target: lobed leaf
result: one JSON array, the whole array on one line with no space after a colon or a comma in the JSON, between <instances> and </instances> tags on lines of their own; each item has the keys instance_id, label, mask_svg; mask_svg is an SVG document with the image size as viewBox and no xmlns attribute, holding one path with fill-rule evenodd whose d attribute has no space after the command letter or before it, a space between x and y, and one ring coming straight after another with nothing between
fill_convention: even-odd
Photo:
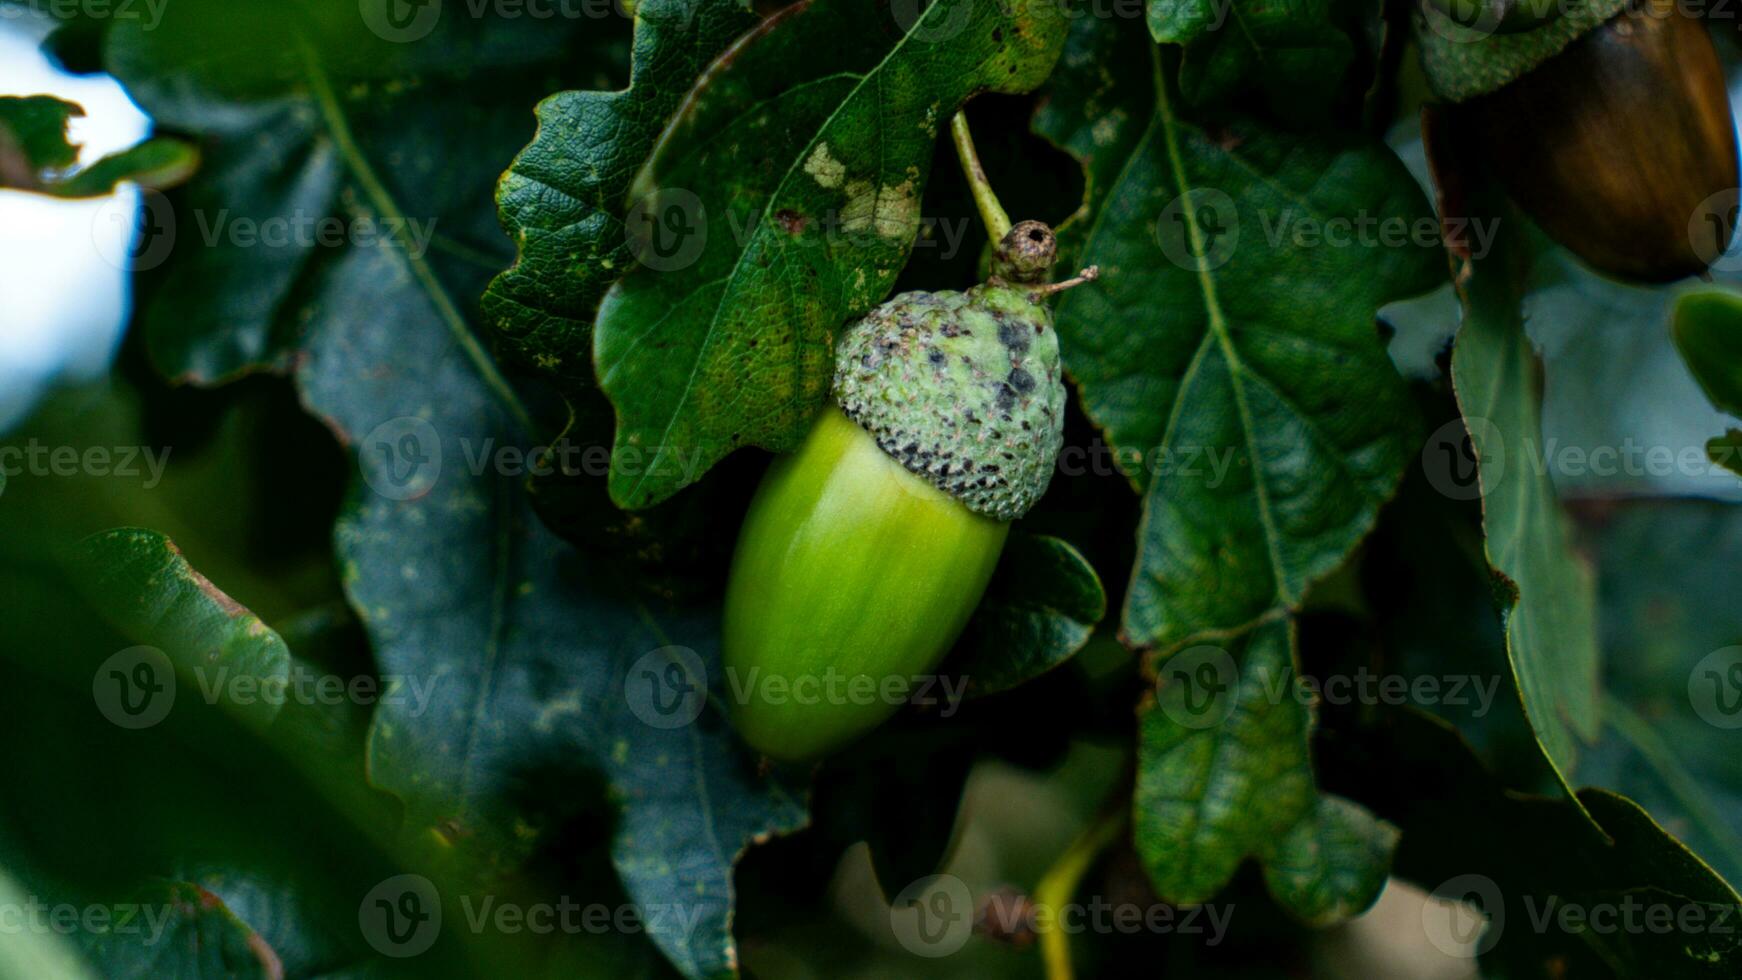
<instances>
[{"instance_id":1,"label":"lobed leaf","mask_svg":"<svg viewBox=\"0 0 1742 980\"><path fill-rule=\"evenodd\" d=\"M734 449L753 444L778 451L796 448L830 384L833 339L842 322L867 312L893 285L921 228L920 204L939 132L964 101L980 91L1025 92L1044 81L1062 42L1065 20L1044 3L1001 5L962 0L937 0L916 17L845 0L817 0L791 9L731 53L699 85L638 183L631 232L640 236L639 265L614 286L599 308L593 340L600 386L618 410L616 444L647 455L647 466L611 475L611 497L628 509L650 506L672 495Z\"/></svg>"},{"instance_id":2,"label":"lobed leaf","mask_svg":"<svg viewBox=\"0 0 1742 980\"><path fill-rule=\"evenodd\" d=\"M1164 82L1160 54L1142 37L1089 17L1078 21L1035 128L1081 161L1088 175L1088 200L1062 236L1078 264L1101 266L1100 282L1065 294L1056 311L1065 363L1080 387L1085 411L1115 446L1144 502L1138 557L1123 611L1124 638L1133 645L1171 648L1207 632L1237 631L1278 609L1295 608L1312 582L1337 567L1371 526L1379 507L1393 493L1412 449L1411 405L1373 324L1380 305L1431 287L1443 273L1425 200L1401 163L1379 144L1330 135L1284 136L1251 119L1233 117L1212 128L1184 119ZM1340 241L1302 239L1312 229L1352 228L1364 219L1392 231Z\"/></svg>"},{"instance_id":3,"label":"lobed leaf","mask_svg":"<svg viewBox=\"0 0 1742 980\"><path fill-rule=\"evenodd\" d=\"M1346 919L1370 907L1384 885L1397 832L1354 804L1317 792L1309 752L1312 712L1296 680L1293 626L1279 620L1250 631L1227 647L1194 646L1163 663L1156 700L1141 709L1137 784L1134 799L1135 844L1158 894L1177 905L1210 901L1248 858L1260 861L1273 896L1300 919L1322 925Z\"/></svg>"}]
</instances>

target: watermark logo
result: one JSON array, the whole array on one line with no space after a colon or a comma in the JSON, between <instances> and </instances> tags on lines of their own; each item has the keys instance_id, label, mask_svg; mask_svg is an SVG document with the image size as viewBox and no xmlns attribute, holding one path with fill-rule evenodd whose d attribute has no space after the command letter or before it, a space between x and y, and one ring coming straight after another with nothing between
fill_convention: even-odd
<instances>
[{"instance_id":1,"label":"watermark logo","mask_svg":"<svg viewBox=\"0 0 1742 980\"><path fill-rule=\"evenodd\" d=\"M1234 710L1239 680L1239 672L1232 656L1224 649L1210 645L1199 645L1182 650L1163 663L1159 670L1157 699L1161 709L1170 720L1186 729L1205 729L1222 725Z\"/></svg>"},{"instance_id":2,"label":"watermark logo","mask_svg":"<svg viewBox=\"0 0 1742 980\"><path fill-rule=\"evenodd\" d=\"M657 729L674 729L688 725L698 718L706 702L707 687L705 666L694 650L681 646L666 646L646 653L632 664L624 680L624 693L631 712L645 724Z\"/></svg>"},{"instance_id":3,"label":"watermark logo","mask_svg":"<svg viewBox=\"0 0 1742 980\"><path fill-rule=\"evenodd\" d=\"M429 492L439 478L442 468L442 449L439 435L430 421L412 416L400 416L381 423L366 434L359 447L359 463L365 483L378 494L391 500L402 501L417 498Z\"/></svg>"},{"instance_id":4,"label":"watermark logo","mask_svg":"<svg viewBox=\"0 0 1742 980\"><path fill-rule=\"evenodd\" d=\"M1498 943L1505 926L1505 905L1500 889L1493 880L1478 874L1466 874L1449 879L1434 889L1429 901L1423 903L1421 914L1424 931L1430 942L1446 956L1462 959L1474 958L1486 954Z\"/></svg>"},{"instance_id":5,"label":"watermark logo","mask_svg":"<svg viewBox=\"0 0 1742 980\"><path fill-rule=\"evenodd\" d=\"M937 874L914 881L897 895L890 906L890 925L895 938L909 952L928 958L944 957L959 951L972 935L976 909L973 895L964 881L953 875Z\"/></svg>"},{"instance_id":6,"label":"watermark logo","mask_svg":"<svg viewBox=\"0 0 1742 980\"><path fill-rule=\"evenodd\" d=\"M1695 209L1689 220L1687 231L1694 254L1715 270L1722 272L1736 272L1742 269L1742 241L1737 240L1738 217L1742 207L1742 189L1727 188L1708 196Z\"/></svg>"},{"instance_id":7,"label":"watermark logo","mask_svg":"<svg viewBox=\"0 0 1742 980\"><path fill-rule=\"evenodd\" d=\"M954 39L966 29L972 16L972 4L978 0L936 0L928 6L921 0L890 0L890 11L902 33L911 39L931 44L943 43Z\"/></svg>"},{"instance_id":8,"label":"watermark logo","mask_svg":"<svg viewBox=\"0 0 1742 980\"><path fill-rule=\"evenodd\" d=\"M1239 244L1241 229L1238 209L1230 196L1216 188L1195 188L1175 198L1162 210L1154 229L1157 242L1167 258L1177 266L1188 271L1205 272L1219 268L1231 258Z\"/></svg>"},{"instance_id":9,"label":"watermark logo","mask_svg":"<svg viewBox=\"0 0 1742 980\"><path fill-rule=\"evenodd\" d=\"M382 955L395 958L409 958L426 952L439 937L442 926L442 908L439 894L434 884L428 878L415 874L402 874L382 881L365 896L359 907L358 916L359 926L367 943Z\"/></svg>"},{"instance_id":10,"label":"watermark logo","mask_svg":"<svg viewBox=\"0 0 1742 980\"><path fill-rule=\"evenodd\" d=\"M440 19L442 11L442 0L359 0L360 13L368 29L381 39L393 43L411 43L425 38L433 31Z\"/></svg>"},{"instance_id":11,"label":"watermark logo","mask_svg":"<svg viewBox=\"0 0 1742 980\"><path fill-rule=\"evenodd\" d=\"M176 680L173 666L163 650L149 646L136 646L119 651L108 658L97 668L92 683L93 697L100 713L112 723L122 728L136 730L151 727L161 722L170 712L176 698Z\"/></svg>"},{"instance_id":12,"label":"watermark logo","mask_svg":"<svg viewBox=\"0 0 1742 980\"><path fill-rule=\"evenodd\" d=\"M1504 440L1497 426L1481 416L1453 420L1435 430L1424 444L1421 455L1423 471L1431 485L1442 494L1454 500L1473 500L1482 497L1485 485L1491 492L1505 474Z\"/></svg>"},{"instance_id":13,"label":"watermark logo","mask_svg":"<svg viewBox=\"0 0 1742 980\"><path fill-rule=\"evenodd\" d=\"M101 259L110 266L126 273L135 273L155 269L166 261L173 249L176 237L176 215L167 197L160 192L147 188L138 190L137 202L130 194L118 193L107 197L93 214L91 231L93 244Z\"/></svg>"},{"instance_id":14,"label":"watermark logo","mask_svg":"<svg viewBox=\"0 0 1742 980\"><path fill-rule=\"evenodd\" d=\"M1688 677L1688 696L1695 711L1702 720L1718 729L1731 730L1742 728L1742 646L1730 646L1713 651L1700 660Z\"/></svg>"},{"instance_id":15,"label":"watermark logo","mask_svg":"<svg viewBox=\"0 0 1742 980\"><path fill-rule=\"evenodd\" d=\"M667 272L677 271L692 266L700 257L708 241L707 211L701 199L691 191L679 188L661 188L639 199L626 215L625 234L630 251L640 263L656 271Z\"/></svg>"}]
</instances>

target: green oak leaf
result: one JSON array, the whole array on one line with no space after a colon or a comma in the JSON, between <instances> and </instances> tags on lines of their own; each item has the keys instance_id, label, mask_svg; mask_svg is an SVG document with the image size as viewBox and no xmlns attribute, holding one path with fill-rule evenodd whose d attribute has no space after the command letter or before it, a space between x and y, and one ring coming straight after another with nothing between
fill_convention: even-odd
<instances>
[{"instance_id":1,"label":"green oak leaf","mask_svg":"<svg viewBox=\"0 0 1742 980\"><path fill-rule=\"evenodd\" d=\"M638 266L612 287L600 306L593 338L600 386L618 410L616 444L646 454L647 464L611 474L611 497L626 508L648 507L670 496L731 451L748 444L782 451L797 447L831 382L833 338L843 322L870 310L892 287L921 228L920 205L939 133L962 103L979 92L1024 93L1043 82L1058 53L1066 20L1046 3L989 4L968 0L937 0L917 16L848 0L818 0L790 8L718 65L691 95L636 186L629 230L641 237Z\"/></svg>"},{"instance_id":2,"label":"green oak leaf","mask_svg":"<svg viewBox=\"0 0 1742 980\"><path fill-rule=\"evenodd\" d=\"M1105 614L1106 596L1100 580L1085 558L1070 544L1057 538L1018 532L1010 536L986 594L944 668L964 678L969 697L999 693L1026 683L1067 661L1081 649Z\"/></svg>"},{"instance_id":3,"label":"green oak leaf","mask_svg":"<svg viewBox=\"0 0 1742 980\"><path fill-rule=\"evenodd\" d=\"M501 178L496 194L502 222L519 249L515 265L492 281L483 299L483 313L510 353L581 387L593 385L591 320L607 288L633 267L635 256L624 223L630 187L692 83L728 45L759 22L738 0L650 0L637 5L629 85L621 91L565 91L547 97L538 106L539 131Z\"/></svg>"},{"instance_id":4,"label":"green oak leaf","mask_svg":"<svg viewBox=\"0 0 1742 980\"><path fill-rule=\"evenodd\" d=\"M1482 503L1486 558L1495 572L1513 678L1538 741L1563 783L1573 778L1581 745L1595 738L1600 722L1599 674L1594 587L1589 569L1573 549L1568 525L1543 456L1540 366L1522 319L1524 261L1515 237L1516 220L1501 220L1490 251L1474 261L1458 287L1464 315L1451 357L1452 381L1467 438L1463 452L1472 459ZM1453 450L1464 432L1440 430L1423 455L1439 448ZM1498 206L1491 192L1478 188L1471 200L1475 215ZM1462 495L1467 487L1443 472L1437 490ZM1436 163L1437 179L1450 180L1444 159Z\"/></svg>"},{"instance_id":5,"label":"green oak leaf","mask_svg":"<svg viewBox=\"0 0 1742 980\"><path fill-rule=\"evenodd\" d=\"M513 254L494 217L489 188L533 127L529 105L552 90L612 80L617 21L442 17L428 36L402 44L371 33L356 4L332 0L262 6L193 0L166 6L162 22L149 31L136 21L116 21L106 35L103 62L158 124L198 140L205 170L214 175L167 197L148 197L132 267L143 273L140 326L155 364L168 376L207 384L259 369L286 369L294 357L309 307L356 252L395 248L409 257L402 274L373 288L402 295L439 293L444 316L452 321Z\"/></svg>"},{"instance_id":6,"label":"green oak leaf","mask_svg":"<svg viewBox=\"0 0 1742 980\"><path fill-rule=\"evenodd\" d=\"M1123 638L1137 646L1175 647L1196 635L1237 631L1279 609L1296 607L1310 584L1338 566L1370 527L1413 451L1413 407L1374 327L1378 307L1444 280L1435 226L1418 187L1398 160L1378 143L1278 134L1251 120L1231 116L1213 128L1182 118L1162 77L1160 54L1140 32L1123 32L1111 21L1079 19L1035 128L1084 164L1088 201L1061 236L1075 263L1100 265L1101 281L1063 295L1056 310L1065 363L1080 387L1085 411L1116 447L1145 503L1137 561L1123 611ZM1369 235L1352 231L1360 221L1371 222Z\"/></svg>"},{"instance_id":7,"label":"green oak leaf","mask_svg":"<svg viewBox=\"0 0 1742 980\"><path fill-rule=\"evenodd\" d=\"M1742 429L1730 428L1725 434L1711 438L1706 445L1707 457L1714 463L1742 476Z\"/></svg>"},{"instance_id":8,"label":"green oak leaf","mask_svg":"<svg viewBox=\"0 0 1742 980\"><path fill-rule=\"evenodd\" d=\"M1386 878L1397 832L1352 803L1318 793L1309 752L1312 712L1305 693L1296 682L1293 626L1279 619L1232 641L1228 647L1194 646L1161 663L1158 695L1140 713L1138 776L1133 806L1136 848L1160 896L1177 904L1203 903L1221 891L1248 857L1260 861L1273 897L1304 921L1325 925L1359 914L1376 900Z\"/></svg>"},{"instance_id":9,"label":"green oak leaf","mask_svg":"<svg viewBox=\"0 0 1742 980\"><path fill-rule=\"evenodd\" d=\"M1742 340L1742 298L1732 290L1711 288L1690 291L1677 299L1672 315L1672 335L1684 361L1714 406L1731 415L1742 418L1742 357L1738 356L1738 342ZM1742 430L1732 428L1707 442L1707 455L1715 463L1742 476Z\"/></svg>"},{"instance_id":10,"label":"green oak leaf","mask_svg":"<svg viewBox=\"0 0 1742 980\"><path fill-rule=\"evenodd\" d=\"M194 569L165 535L142 529L119 529L94 535L80 544L77 559L84 574L79 583L87 595L121 632L155 649L162 656L139 661L146 669L141 684L164 685L172 679L154 675L167 666L186 698L214 691L221 707L258 731L268 728L277 717L283 702L259 694L275 688L282 691L292 672L292 655L279 635Z\"/></svg>"},{"instance_id":11,"label":"green oak leaf","mask_svg":"<svg viewBox=\"0 0 1742 980\"><path fill-rule=\"evenodd\" d=\"M1189 104L1204 105L1254 87L1260 89L1283 115L1322 108L1334 94L1354 53L1349 37L1332 21L1336 0L1297 0L1285 4L1262 0L1148 0L1147 23L1155 42L1183 46L1178 85Z\"/></svg>"},{"instance_id":12,"label":"green oak leaf","mask_svg":"<svg viewBox=\"0 0 1742 980\"><path fill-rule=\"evenodd\" d=\"M78 148L68 142L66 133L68 120L85 115L81 106L49 96L5 97L0 98L0 187L37 192L65 198L97 197L111 193L124 180L147 188L164 189L184 181L198 165L198 154L192 145L173 138L155 138L68 173L78 160Z\"/></svg>"},{"instance_id":13,"label":"green oak leaf","mask_svg":"<svg viewBox=\"0 0 1742 980\"><path fill-rule=\"evenodd\" d=\"M5 158L7 163L20 162L26 170L25 177L32 178L41 170L70 168L77 160L77 148L68 141L66 134L68 119L83 116L83 109L75 104L50 96L0 96L0 144L18 156ZM17 186L17 176L8 172L7 186Z\"/></svg>"},{"instance_id":14,"label":"green oak leaf","mask_svg":"<svg viewBox=\"0 0 1742 980\"><path fill-rule=\"evenodd\" d=\"M138 917L84 937L84 951L103 977L113 980L158 980L162 978L223 978L277 980L285 974L275 951L248 925L235 916L218 896L192 883L163 880L142 887L124 904L138 910Z\"/></svg>"},{"instance_id":15,"label":"green oak leaf","mask_svg":"<svg viewBox=\"0 0 1742 980\"><path fill-rule=\"evenodd\" d=\"M378 705L367 742L370 778L405 805L404 844L480 882L523 871L537 850L554 846L572 811L592 805L600 778L616 812L609 854L631 902L685 911L692 929L658 930L647 937L682 971L697 978L731 972L732 863L751 842L799 826L805 818L798 790L760 773L712 706L695 723L660 729L633 712L627 685L670 676L641 657L667 646L685 646L710 663L717 647L716 609L640 607L610 559L564 545L535 519L518 472L498 463L495 450L536 444L529 417L478 340L472 302L513 255L488 193L505 161L530 138L535 98L593 77L602 63L573 53L569 33L532 19L445 18L426 40L388 47L344 32L356 19L356 4L321 6L333 19L311 25L252 8L232 18L187 5L170 8L160 29L145 35L116 26L108 41L113 68L151 113L203 138L208 164L177 200L184 230L139 313L158 360L171 373L209 380L274 362L291 366L306 406L356 449L362 477L335 531L349 598L369 637L380 674L420 684L429 697ZM338 247L204 247L198 223L214 224L227 208L228 220L287 221L302 216L361 216L434 230L426 252L413 241L348 241ZM185 63L188 47L214 51L210 59Z\"/></svg>"},{"instance_id":16,"label":"green oak leaf","mask_svg":"<svg viewBox=\"0 0 1742 980\"><path fill-rule=\"evenodd\" d=\"M1690 371L1716 407L1734 416L1742 417L1742 338L1742 296L1729 288L1705 288L1688 291L1678 298L1673 309L1671 329L1675 343Z\"/></svg>"},{"instance_id":17,"label":"green oak leaf","mask_svg":"<svg viewBox=\"0 0 1742 980\"><path fill-rule=\"evenodd\" d=\"M1742 900L1727 882L1633 800L1604 789L1587 788L1572 796L1540 797L1513 792L1489 774L1448 724L1418 711L1400 712L1362 753L1362 763L1393 776L1383 791L1386 816L1404 828L1395 874L1447 899L1462 901L1478 895L1494 927L1478 940L1484 964L1511 976L1500 964L1523 966L1529 976L1575 956L1608 966L1608 975L1703 980L1733 976L1742 961L1742 942L1732 925L1742 913ZM1444 939L1468 942L1447 919L1450 909L1423 908L1421 924Z\"/></svg>"},{"instance_id":18,"label":"green oak leaf","mask_svg":"<svg viewBox=\"0 0 1742 980\"><path fill-rule=\"evenodd\" d=\"M536 848L549 845L562 826L534 807L556 787L584 785L586 773L601 773L618 813L610 853L631 902L684 911L695 928L652 931L649 938L688 977L723 976L732 969L733 864L751 842L798 827L805 818L801 791L759 771L720 714L718 695L703 708L694 701L708 680L725 687L717 665L718 609L647 607L629 590L615 561L567 546L537 520L518 475L467 462L491 444L518 444L516 412L503 404L469 349L444 325L436 298L381 294L372 285L405 273L397 252L376 249L347 264L312 313L298 381L308 404L356 446L362 475L335 531L350 600L365 624L381 673L433 682L429 704L383 704L374 715L369 747L371 777L405 803L407 840L486 877L521 867ZM706 673L671 684L672 666ZM700 714L663 715L659 706L688 705ZM413 376L392 369L403 362L419 365Z\"/></svg>"}]
</instances>

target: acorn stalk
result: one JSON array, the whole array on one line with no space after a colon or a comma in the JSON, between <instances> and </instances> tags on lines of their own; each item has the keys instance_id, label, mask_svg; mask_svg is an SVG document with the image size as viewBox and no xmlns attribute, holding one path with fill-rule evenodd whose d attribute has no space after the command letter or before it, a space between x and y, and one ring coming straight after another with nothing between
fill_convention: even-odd
<instances>
[{"instance_id":1,"label":"acorn stalk","mask_svg":"<svg viewBox=\"0 0 1742 980\"><path fill-rule=\"evenodd\" d=\"M735 725L752 747L773 758L796 760L823 756L883 721L905 702L911 681L933 671L965 627L992 576L1011 521L1025 513L1046 491L1062 441L1064 395L1057 337L1044 298L1083 279L1044 285L1057 246L1051 230L1036 221L1012 227L995 252L992 277L966 292L913 292L896 296L847 327L837 346L832 398L797 452L772 464L747 513L730 574L725 608L724 657Z\"/></svg>"}]
</instances>

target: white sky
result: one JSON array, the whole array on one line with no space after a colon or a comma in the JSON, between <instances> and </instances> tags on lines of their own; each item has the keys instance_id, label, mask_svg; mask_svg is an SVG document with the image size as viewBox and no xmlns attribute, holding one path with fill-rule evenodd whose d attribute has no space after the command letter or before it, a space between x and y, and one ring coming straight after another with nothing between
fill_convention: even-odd
<instances>
[{"instance_id":1,"label":"white sky","mask_svg":"<svg viewBox=\"0 0 1742 980\"><path fill-rule=\"evenodd\" d=\"M21 192L0 190L0 432L16 422L55 377L88 377L105 372L120 336L127 293L125 275L112 258L124 254L133 231L128 217L136 207L136 192L126 188L112 198L69 202ZM149 120L108 76L71 76L57 71L38 49L39 40L18 22L0 20L0 95L52 94L84 106L87 116L71 122L70 139L82 145L81 164L137 143L148 134Z\"/></svg>"}]
</instances>

